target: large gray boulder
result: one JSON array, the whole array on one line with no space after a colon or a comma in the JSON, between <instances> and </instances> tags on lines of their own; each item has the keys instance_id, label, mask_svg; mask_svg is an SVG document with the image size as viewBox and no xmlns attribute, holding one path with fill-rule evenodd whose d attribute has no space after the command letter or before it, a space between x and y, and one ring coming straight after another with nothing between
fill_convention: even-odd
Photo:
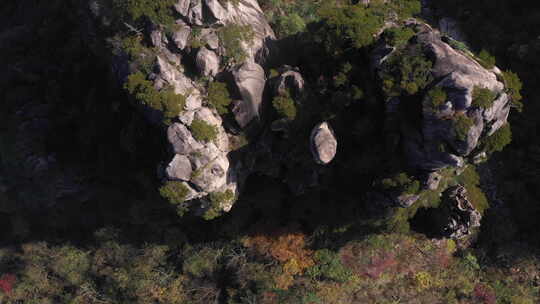
<instances>
[{"instance_id":1,"label":"large gray boulder","mask_svg":"<svg viewBox=\"0 0 540 304\"><path fill-rule=\"evenodd\" d=\"M175 23L177 24L179 29L173 33L173 37L172 38L175 44L179 50L183 50L187 47L191 32L192 31L190 27L181 20L179 20Z\"/></svg>"},{"instance_id":2,"label":"large gray boulder","mask_svg":"<svg viewBox=\"0 0 540 304\"><path fill-rule=\"evenodd\" d=\"M187 17L190 6L191 1L189 0L177 0L177 2L174 6L175 10L181 15L185 17Z\"/></svg>"},{"instance_id":3,"label":"large gray boulder","mask_svg":"<svg viewBox=\"0 0 540 304\"><path fill-rule=\"evenodd\" d=\"M201 75L213 77L219 72L220 64L220 60L216 53L212 51L207 49L206 47L202 47L197 54L196 61L197 67Z\"/></svg>"},{"instance_id":4,"label":"large gray boulder","mask_svg":"<svg viewBox=\"0 0 540 304\"><path fill-rule=\"evenodd\" d=\"M233 73L235 81L243 100L246 104L246 106L249 110L249 114L246 113L245 118L246 124L248 123L260 115L260 109L262 102L263 92L265 87L266 79L264 69L259 64L249 61L245 63Z\"/></svg>"},{"instance_id":5,"label":"large gray boulder","mask_svg":"<svg viewBox=\"0 0 540 304\"><path fill-rule=\"evenodd\" d=\"M312 131L311 136L311 150L315 161L319 164L325 165L331 162L334 158L336 154L337 150L337 140L333 131L330 126L327 122L322 122L315 127Z\"/></svg>"}]
</instances>

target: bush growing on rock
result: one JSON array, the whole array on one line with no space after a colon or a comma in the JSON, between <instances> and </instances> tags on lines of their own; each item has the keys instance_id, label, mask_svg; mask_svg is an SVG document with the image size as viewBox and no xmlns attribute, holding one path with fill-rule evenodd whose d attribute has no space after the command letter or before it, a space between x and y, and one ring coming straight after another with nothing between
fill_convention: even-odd
<instances>
[{"instance_id":1,"label":"bush growing on rock","mask_svg":"<svg viewBox=\"0 0 540 304\"><path fill-rule=\"evenodd\" d=\"M493 102L496 98L496 94L490 90L489 89L475 86L472 95L472 105L476 107L484 108L488 108L492 106Z\"/></svg>"},{"instance_id":2,"label":"bush growing on rock","mask_svg":"<svg viewBox=\"0 0 540 304\"><path fill-rule=\"evenodd\" d=\"M502 151L504 147L510 143L512 139L512 134L510 124L507 123L490 136L485 139L485 150L487 153L491 153L495 152Z\"/></svg>"},{"instance_id":3,"label":"bush growing on rock","mask_svg":"<svg viewBox=\"0 0 540 304\"><path fill-rule=\"evenodd\" d=\"M233 192L229 189L223 192L216 192L210 193L209 197L211 204L210 208L209 208L202 217L206 220L210 220L215 218L219 216L223 206L233 201L235 197Z\"/></svg>"},{"instance_id":4,"label":"bush growing on rock","mask_svg":"<svg viewBox=\"0 0 540 304\"><path fill-rule=\"evenodd\" d=\"M225 51L226 61L230 64L242 64L245 60L247 56L246 52L243 46L243 43L251 43L254 37L254 33L250 26L244 26L236 24L230 24L223 27L218 31L218 35L221 43Z\"/></svg>"},{"instance_id":5,"label":"bush growing on rock","mask_svg":"<svg viewBox=\"0 0 540 304\"><path fill-rule=\"evenodd\" d=\"M183 109L186 100L184 96L180 94L176 94L172 88L166 88L158 92L154 87L152 81L146 79L143 73L137 72L128 76L128 78L124 88L135 98L138 103L149 107L155 110L162 112L165 119L165 123L170 123L171 119L178 116Z\"/></svg>"},{"instance_id":6,"label":"bush growing on rock","mask_svg":"<svg viewBox=\"0 0 540 304\"><path fill-rule=\"evenodd\" d=\"M522 98L521 91L523 85L517 74L511 71L504 71L503 76L507 90L507 91L511 96L513 105L517 110L521 112L523 108L523 105L521 101Z\"/></svg>"},{"instance_id":7,"label":"bush growing on rock","mask_svg":"<svg viewBox=\"0 0 540 304\"><path fill-rule=\"evenodd\" d=\"M474 121L465 114L457 114L454 120L454 128L456 137L458 140L463 141L467 140L468 135L469 131L474 124Z\"/></svg>"},{"instance_id":8,"label":"bush growing on rock","mask_svg":"<svg viewBox=\"0 0 540 304\"><path fill-rule=\"evenodd\" d=\"M392 55L384 64L383 69L380 74L383 84L383 91L388 96L399 96L403 92L409 95L414 95L427 86L432 80L431 70L432 66L432 62L428 60L419 46L413 46Z\"/></svg>"},{"instance_id":9,"label":"bush growing on rock","mask_svg":"<svg viewBox=\"0 0 540 304\"><path fill-rule=\"evenodd\" d=\"M447 95L445 91L440 87L435 87L428 92L428 97L431 104L430 104L432 108L436 110L437 109L445 103L447 99Z\"/></svg>"},{"instance_id":10,"label":"bush growing on rock","mask_svg":"<svg viewBox=\"0 0 540 304\"><path fill-rule=\"evenodd\" d=\"M198 119L194 119L191 125L190 124L190 129L194 138L199 141L205 142L209 142L215 140L217 137L218 132L217 127L210 124L205 121Z\"/></svg>"},{"instance_id":11,"label":"bush growing on rock","mask_svg":"<svg viewBox=\"0 0 540 304\"><path fill-rule=\"evenodd\" d=\"M187 195L189 194L189 190L182 182L178 181L167 181L159 190L160 195L171 203L177 205L183 203L186 199Z\"/></svg>"},{"instance_id":12,"label":"bush growing on rock","mask_svg":"<svg viewBox=\"0 0 540 304\"><path fill-rule=\"evenodd\" d=\"M211 82L208 89L208 99L210 103L215 107L219 114L223 115L229 112L228 106L230 105L231 101L230 97L229 92L225 83L219 82Z\"/></svg>"},{"instance_id":13,"label":"bush growing on rock","mask_svg":"<svg viewBox=\"0 0 540 304\"><path fill-rule=\"evenodd\" d=\"M495 67L496 61L495 57L490 54L489 52L484 49L478 54L479 63L486 69L491 69Z\"/></svg>"},{"instance_id":14,"label":"bush growing on rock","mask_svg":"<svg viewBox=\"0 0 540 304\"><path fill-rule=\"evenodd\" d=\"M405 27L393 27L386 29L383 34L383 37L388 45L395 46L400 46L406 43L409 39L415 35L415 33L411 28Z\"/></svg>"},{"instance_id":15,"label":"bush growing on rock","mask_svg":"<svg viewBox=\"0 0 540 304\"><path fill-rule=\"evenodd\" d=\"M282 117L287 119L291 121L295 119L296 115L296 106L294 100L289 96L291 95L287 93L284 97L280 95L275 97L272 102L273 106L278 113L280 117Z\"/></svg>"},{"instance_id":16,"label":"bush growing on rock","mask_svg":"<svg viewBox=\"0 0 540 304\"><path fill-rule=\"evenodd\" d=\"M156 58L155 53L150 49L144 46L141 42L142 38L138 36L131 36L124 38L121 42L121 47L124 52L129 56L131 62L135 63L140 70L144 71L145 75L146 74L150 73Z\"/></svg>"}]
</instances>

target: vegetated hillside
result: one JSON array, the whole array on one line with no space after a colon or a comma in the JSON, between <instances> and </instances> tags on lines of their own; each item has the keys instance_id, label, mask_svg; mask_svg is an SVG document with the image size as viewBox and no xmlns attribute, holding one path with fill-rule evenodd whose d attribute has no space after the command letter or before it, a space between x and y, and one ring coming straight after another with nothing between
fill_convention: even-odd
<instances>
[{"instance_id":1,"label":"vegetated hillside","mask_svg":"<svg viewBox=\"0 0 540 304\"><path fill-rule=\"evenodd\" d=\"M5 27L0 37L3 63L8 67L1 81L6 96L0 124L0 211L3 243L0 252L0 300L7 303L533 303L538 301L538 268L533 233L520 238L520 231L532 231L533 210L526 216L508 182L530 190L534 177L499 182L514 171L513 161L526 162L529 156L511 157L499 152L511 139L509 112L514 138L520 139L526 131L519 132L529 110L526 98L523 114L519 114L521 83L511 69L521 72L522 66L503 55L495 41L476 40L483 31L466 36L472 48L414 17L422 13L419 0L333 2L311 1L148 1L98 0L12 3L1 8ZM455 14L448 7L424 18L430 19ZM532 76L525 78L524 97L530 96ZM505 19L527 22L510 12ZM472 6L469 14L490 14ZM515 155L528 155L514 143ZM499 9L505 2L496 2L489 9Z\"/></svg>"}]
</instances>

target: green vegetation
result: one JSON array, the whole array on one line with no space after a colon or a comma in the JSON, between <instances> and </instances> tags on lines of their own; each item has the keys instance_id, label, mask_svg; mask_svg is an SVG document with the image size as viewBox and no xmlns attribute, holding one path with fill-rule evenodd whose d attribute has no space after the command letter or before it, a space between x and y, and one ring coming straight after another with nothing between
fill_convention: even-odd
<instances>
[{"instance_id":1,"label":"green vegetation","mask_svg":"<svg viewBox=\"0 0 540 304\"><path fill-rule=\"evenodd\" d=\"M408 27L392 27L385 30L382 35L388 45L394 46L397 47L401 46L408 42L410 38L412 38L415 34L414 30Z\"/></svg>"},{"instance_id":2,"label":"green vegetation","mask_svg":"<svg viewBox=\"0 0 540 304\"><path fill-rule=\"evenodd\" d=\"M445 103L447 99L447 95L445 91L440 87L435 87L429 91L427 95L428 99L430 102L430 106L435 110L436 110Z\"/></svg>"},{"instance_id":3,"label":"green vegetation","mask_svg":"<svg viewBox=\"0 0 540 304\"><path fill-rule=\"evenodd\" d=\"M457 177L457 182L462 185L467 189L467 195L469 200L478 211L483 214L486 209L489 208L489 203L485 195L480 187L480 177L473 166L468 166L461 175Z\"/></svg>"},{"instance_id":4,"label":"green vegetation","mask_svg":"<svg viewBox=\"0 0 540 304\"><path fill-rule=\"evenodd\" d=\"M450 37L446 36L444 37L448 40L448 44L453 48L456 50L467 53L470 53L470 50L466 44L460 41L458 41Z\"/></svg>"},{"instance_id":5,"label":"green vegetation","mask_svg":"<svg viewBox=\"0 0 540 304\"><path fill-rule=\"evenodd\" d=\"M420 189L420 182L408 176L406 173L402 172L402 173L397 174L391 178L386 178L382 180L382 185L383 189L389 190L393 190L397 191L401 194L409 195L418 193Z\"/></svg>"},{"instance_id":6,"label":"green vegetation","mask_svg":"<svg viewBox=\"0 0 540 304\"><path fill-rule=\"evenodd\" d=\"M168 200L172 204L177 205L183 203L186 199L186 198L189 193L189 189L181 181L167 181L159 190L160 195L164 198Z\"/></svg>"},{"instance_id":7,"label":"green vegetation","mask_svg":"<svg viewBox=\"0 0 540 304\"><path fill-rule=\"evenodd\" d=\"M273 100L272 102L273 106L279 115L279 116L287 119L290 121L294 120L296 116L296 106L294 100L289 96L291 95L287 93L285 96L276 96Z\"/></svg>"},{"instance_id":8,"label":"green vegetation","mask_svg":"<svg viewBox=\"0 0 540 304\"><path fill-rule=\"evenodd\" d=\"M346 282L350 280L352 276L351 271L343 266L338 254L330 250L326 249L317 250L314 254L314 259L315 263L312 267L308 269L307 274L314 279L321 280L333 280L339 282Z\"/></svg>"},{"instance_id":9,"label":"green vegetation","mask_svg":"<svg viewBox=\"0 0 540 304\"><path fill-rule=\"evenodd\" d=\"M431 70L432 66L432 62L428 60L419 46L413 46L399 52L395 52L390 58L385 61L383 69L379 74L383 82L383 91L388 96L398 96L404 93L410 95L414 95L426 87L432 80Z\"/></svg>"},{"instance_id":10,"label":"green vegetation","mask_svg":"<svg viewBox=\"0 0 540 304\"><path fill-rule=\"evenodd\" d=\"M475 86L472 93L472 106L478 107L486 109L486 108L490 108L493 104L493 103L496 98L496 93L495 93L490 90L489 89Z\"/></svg>"},{"instance_id":11,"label":"green vegetation","mask_svg":"<svg viewBox=\"0 0 540 304\"><path fill-rule=\"evenodd\" d=\"M215 81L209 84L208 91L208 99L210 103L215 107L219 114L223 115L229 113L228 107L232 101L230 97L229 92L225 83Z\"/></svg>"},{"instance_id":12,"label":"green vegetation","mask_svg":"<svg viewBox=\"0 0 540 304\"><path fill-rule=\"evenodd\" d=\"M490 136L486 138L484 143L485 147L485 151L488 153L494 153L492 152L502 151L504 147L510 143L512 139L512 133L511 129L510 124L507 123Z\"/></svg>"},{"instance_id":13,"label":"green vegetation","mask_svg":"<svg viewBox=\"0 0 540 304\"><path fill-rule=\"evenodd\" d=\"M488 52L484 49L478 54L479 63L486 69L491 69L495 67L496 61L495 57L493 56Z\"/></svg>"},{"instance_id":14,"label":"green vegetation","mask_svg":"<svg viewBox=\"0 0 540 304\"><path fill-rule=\"evenodd\" d=\"M106 0L112 2L113 11L117 14L117 18L126 22L135 22L139 24L145 21L149 21L155 24L170 25L174 24L173 10L174 0L162 0L158 1L150 0Z\"/></svg>"},{"instance_id":15,"label":"green vegetation","mask_svg":"<svg viewBox=\"0 0 540 304\"><path fill-rule=\"evenodd\" d=\"M458 114L454 119L454 129L456 137L457 140L463 141L467 140L469 131L472 126L474 125L474 121L465 114Z\"/></svg>"},{"instance_id":16,"label":"green vegetation","mask_svg":"<svg viewBox=\"0 0 540 304\"><path fill-rule=\"evenodd\" d=\"M242 64L245 60L247 55L243 46L244 43L251 44L254 37L253 29L248 25L244 26L235 24L229 24L219 29L218 35L225 51L225 55L226 61L230 64Z\"/></svg>"},{"instance_id":17,"label":"green vegetation","mask_svg":"<svg viewBox=\"0 0 540 304\"><path fill-rule=\"evenodd\" d=\"M324 28L319 31L319 38L329 52L333 53L332 49L345 49L349 47L360 48L364 47L374 42L374 35L379 28L383 25L383 18L360 4L354 5L349 5L337 8L329 4L321 8L319 12L322 20L324 20Z\"/></svg>"},{"instance_id":18,"label":"green vegetation","mask_svg":"<svg viewBox=\"0 0 540 304\"><path fill-rule=\"evenodd\" d=\"M156 56L154 51L142 45L141 37L137 36L130 36L123 39L121 43L122 49L129 57L130 61L136 65L145 74L149 74L153 67L156 59Z\"/></svg>"},{"instance_id":19,"label":"green vegetation","mask_svg":"<svg viewBox=\"0 0 540 304\"><path fill-rule=\"evenodd\" d=\"M137 72L129 76L125 85L125 89L132 95L139 104L149 107L162 113L164 117L164 122L168 124L171 120L179 115L182 111L185 104L185 96L178 94L176 94L172 88L168 88L158 91L154 88L152 81L146 79L143 73Z\"/></svg>"},{"instance_id":20,"label":"green vegetation","mask_svg":"<svg viewBox=\"0 0 540 304\"><path fill-rule=\"evenodd\" d=\"M229 189L223 192L216 192L210 193L209 197L211 204L209 209L204 213L203 218L206 220L211 220L219 216L224 205L230 204L235 198L234 193Z\"/></svg>"},{"instance_id":21,"label":"green vegetation","mask_svg":"<svg viewBox=\"0 0 540 304\"><path fill-rule=\"evenodd\" d=\"M511 71L504 71L503 76L507 90L512 99L513 106L519 111L521 112L523 108L521 91L523 85L518 75Z\"/></svg>"},{"instance_id":22,"label":"green vegetation","mask_svg":"<svg viewBox=\"0 0 540 304\"><path fill-rule=\"evenodd\" d=\"M194 138L199 141L205 142L209 142L214 140L216 139L218 134L218 130L216 126L210 124L203 120L198 119L194 119L191 125L190 124L190 129Z\"/></svg>"}]
</instances>

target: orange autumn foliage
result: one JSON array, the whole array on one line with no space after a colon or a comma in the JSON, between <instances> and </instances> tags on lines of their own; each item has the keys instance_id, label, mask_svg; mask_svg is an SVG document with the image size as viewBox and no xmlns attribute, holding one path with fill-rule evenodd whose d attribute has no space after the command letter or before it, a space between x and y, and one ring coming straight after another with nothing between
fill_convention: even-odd
<instances>
[{"instance_id":1,"label":"orange autumn foliage","mask_svg":"<svg viewBox=\"0 0 540 304\"><path fill-rule=\"evenodd\" d=\"M279 261L282 268L282 272L276 276L276 287L280 289L288 289L292 284L294 280L293 276L303 274L306 269L314 265L313 256L313 251L306 247L306 238L304 234L290 229L283 229L276 232L270 233L257 233L252 236L246 238L243 242L244 246L251 249L257 254L268 257Z\"/></svg>"}]
</instances>

